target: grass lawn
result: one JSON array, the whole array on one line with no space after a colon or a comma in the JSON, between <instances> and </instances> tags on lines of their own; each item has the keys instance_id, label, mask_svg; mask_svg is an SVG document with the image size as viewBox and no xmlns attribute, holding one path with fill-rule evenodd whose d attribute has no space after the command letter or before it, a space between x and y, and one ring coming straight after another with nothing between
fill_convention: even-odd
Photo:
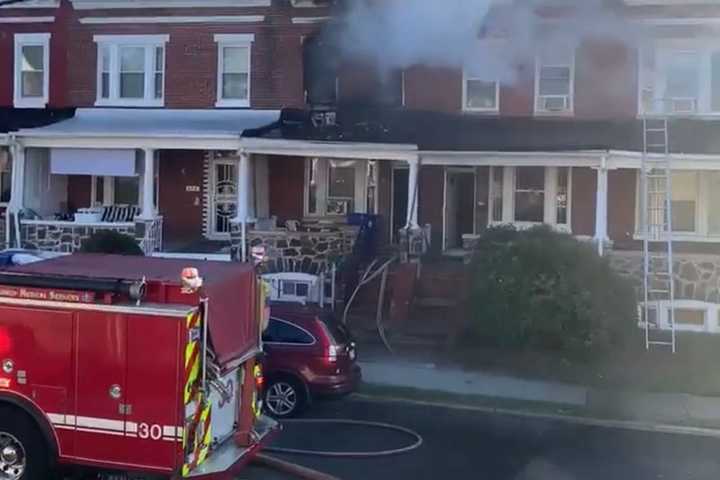
<instances>
[{"instance_id":1,"label":"grass lawn","mask_svg":"<svg viewBox=\"0 0 720 480\"><path fill-rule=\"evenodd\" d=\"M648 352L640 335L624 349L601 354L576 354L561 352L529 350L513 350L479 347L462 347L446 352L448 359L467 368L512 375L525 378L551 380L602 388L616 388L629 390L653 392L682 393L720 397L720 336L692 334L678 334L678 351L674 355L667 349L660 347Z\"/></svg>"}]
</instances>

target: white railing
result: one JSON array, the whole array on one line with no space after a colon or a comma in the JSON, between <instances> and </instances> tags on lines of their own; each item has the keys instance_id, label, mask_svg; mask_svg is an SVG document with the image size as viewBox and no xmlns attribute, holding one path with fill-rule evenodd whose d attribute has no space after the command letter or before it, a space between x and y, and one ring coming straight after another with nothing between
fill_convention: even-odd
<instances>
[{"instance_id":1,"label":"white railing","mask_svg":"<svg viewBox=\"0 0 720 480\"><path fill-rule=\"evenodd\" d=\"M153 253L162 251L163 239L163 217L155 217L152 221L147 221L145 224L145 234L140 242L140 246L146 256Z\"/></svg>"}]
</instances>

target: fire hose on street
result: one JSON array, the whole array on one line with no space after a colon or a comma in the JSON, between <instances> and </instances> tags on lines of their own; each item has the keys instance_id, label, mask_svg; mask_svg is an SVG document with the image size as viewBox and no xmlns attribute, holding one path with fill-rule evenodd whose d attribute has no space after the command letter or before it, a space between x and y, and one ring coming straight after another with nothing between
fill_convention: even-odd
<instances>
[{"instance_id":1,"label":"fire hose on street","mask_svg":"<svg viewBox=\"0 0 720 480\"><path fill-rule=\"evenodd\" d=\"M337 451L333 450L306 449L282 447L265 447L266 452L288 455L310 456L332 458L363 459L384 457L409 453L421 447L423 443L423 437L416 432L408 428L381 422L365 421L345 419L290 419L283 422L290 424L315 425L319 424L358 427L365 427L386 432L394 432L409 437L412 441L407 445L395 448L372 451L344 450ZM341 480L336 477L299 465L267 455L261 453L255 461L259 464L307 480Z\"/></svg>"}]
</instances>

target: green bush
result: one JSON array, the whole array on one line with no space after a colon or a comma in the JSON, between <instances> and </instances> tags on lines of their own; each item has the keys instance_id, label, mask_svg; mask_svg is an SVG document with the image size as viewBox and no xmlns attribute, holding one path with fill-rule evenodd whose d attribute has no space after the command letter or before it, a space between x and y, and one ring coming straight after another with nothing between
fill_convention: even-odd
<instances>
[{"instance_id":1,"label":"green bush","mask_svg":"<svg viewBox=\"0 0 720 480\"><path fill-rule=\"evenodd\" d=\"M84 253L94 253L113 254L142 256L144 254L137 242L133 237L110 230L103 230L95 233L82 242L80 251Z\"/></svg>"},{"instance_id":2,"label":"green bush","mask_svg":"<svg viewBox=\"0 0 720 480\"><path fill-rule=\"evenodd\" d=\"M591 244L581 242L569 235L555 232L545 226L523 231L507 226L489 229L480 239L471 264L469 308L469 328L473 338L495 346L532 347L569 350L584 349L604 349L622 344L636 329L636 299L632 285L613 271L606 259L599 257Z\"/></svg>"}]
</instances>

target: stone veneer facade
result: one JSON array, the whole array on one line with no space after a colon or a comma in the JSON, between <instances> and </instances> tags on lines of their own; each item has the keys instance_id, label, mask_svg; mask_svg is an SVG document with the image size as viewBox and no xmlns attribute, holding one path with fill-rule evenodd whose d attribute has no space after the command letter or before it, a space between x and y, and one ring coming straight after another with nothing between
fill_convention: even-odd
<instances>
[{"instance_id":1,"label":"stone veneer facade","mask_svg":"<svg viewBox=\"0 0 720 480\"><path fill-rule=\"evenodd\" d=\"M694 300L711 303L720 303L720 256L716 255L688 254L681 254L675 253L674 261L675 299ZM611 251L608 255L612 267L621 274L633 280L640 294L643 278L643 253L639 251Z\"/></svg>"},{"instance_id":2,"label":"stone veneer facade","mask_svg":"<svg viewBox=\"0 0 720 480\"><path fill-rule=\"evenodd\" d=\"M146 254L159 250L157 241L149 241L145 234L157 231L153 226L159 221L162 226L161 219L153 221L141 221L115 224L91 223L85 224L76 222L24 221L21 225L22 246L25 248L56 252L70 253L78 251L84 241L96 232L110 230L123 234L134 237Z\"/></svg>"},{"instance_id":3,"label":"stone veneer facade","mask_svg":"<svg viewBox=\"0 0 720 480\"><path fill-rule=\"evenodd\" d=\"M249 229L247 233L248 255L250 248L262 245L265 249L265 254L268 260L264 265L265 272L300 272L316 274L331 270L332 265L337 264L346 256L352 253L358 232L358 227L348 226L343 226L336 230L312 232L302 231L293 232L284 230L260 231ZM232 240L231 255L234 260L241 258L241 232L238 224L233 224L231 235Z\"/></svg>"}]
</instances>

